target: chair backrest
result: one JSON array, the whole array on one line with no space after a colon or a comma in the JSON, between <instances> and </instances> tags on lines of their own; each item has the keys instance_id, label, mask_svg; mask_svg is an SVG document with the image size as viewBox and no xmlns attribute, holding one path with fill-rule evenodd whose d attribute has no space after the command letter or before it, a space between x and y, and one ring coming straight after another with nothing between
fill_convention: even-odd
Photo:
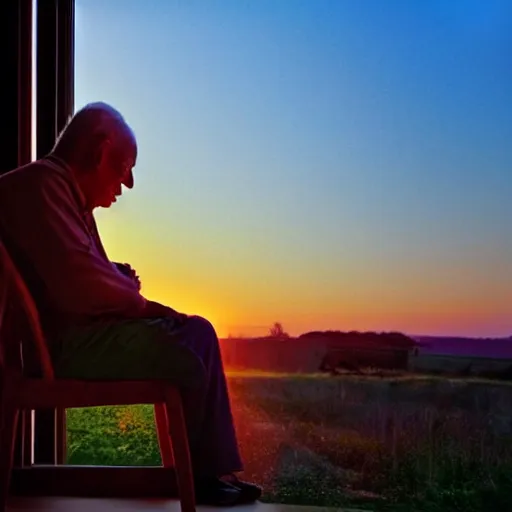
<instances>
[{"instance_id":1,"label":"chair backrest","mask_svg":"<svg viewBox=\"0 0 512 512\"><path fill-rule=\"evenodd\" d=\"M8 370L23 365L24 355L29 353L37 358L38 369L42 374L43 378L54 379L53 367L41 325L37 308L30 292L3 243L0 240L0 362L4 369Z\"/></svg>"}]
</instances>

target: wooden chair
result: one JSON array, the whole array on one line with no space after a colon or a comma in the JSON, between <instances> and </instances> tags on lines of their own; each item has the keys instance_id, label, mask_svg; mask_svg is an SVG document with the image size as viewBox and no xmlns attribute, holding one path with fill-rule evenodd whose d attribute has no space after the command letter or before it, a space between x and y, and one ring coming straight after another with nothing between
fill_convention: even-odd
<instances>
[{"instance_id":1,"label":"wooden chair","mask_svg":"<svg viewBox=\"0 0 512 512\"><path fill-rule=\"evenodd\" d=\"M195 494L187 434L180 393L173 385L164 381L89 381L56 379L39 320L38 312L30 293L3 244L0 242L0 466L0 512L5 510L14 458L14 449L18 420L20 413L25 415L35 409L52 409L63 410L67 408L115 405L144 404L154 404L158 438L163 466L170 467L174 463L182 512L195 512ZM32 368L35 360L40 378L27 377L27 367ZM32 360L26 356L30 353Z\"/></svg>"}]
</instances>

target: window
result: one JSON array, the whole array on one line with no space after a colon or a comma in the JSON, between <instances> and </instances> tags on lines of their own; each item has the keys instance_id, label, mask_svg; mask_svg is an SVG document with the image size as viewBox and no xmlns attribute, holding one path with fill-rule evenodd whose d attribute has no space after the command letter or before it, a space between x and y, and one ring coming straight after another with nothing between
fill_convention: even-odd
<instances>
[{"instance_id":1,"label":"window","mask_svg":"<svg viewBox=\"0 0 512 512\"><path fill-rule=\"evenodd\" d=\"M266 500L331 506L394 503L411 508L419 504L450 510L454 502L467 508L485 500L511 505L509 489L511 452L508 408L512 362L510 308L512 281L512 252L510 223L512 112L509 58L510 7L495 0L463 5L359 2L157 2L76 0L76 110L91 101L104 100L120 110L134 129L140 145L134 187L110 210L97 213L101 232L111 259L130 262L142 277L145 294L172 307L209 317L220 334L247 477L266 484ZM83 464L159 464L150 409L140 408L81 410L68 414L68 461Z\"/></svg>"}]
</instances>

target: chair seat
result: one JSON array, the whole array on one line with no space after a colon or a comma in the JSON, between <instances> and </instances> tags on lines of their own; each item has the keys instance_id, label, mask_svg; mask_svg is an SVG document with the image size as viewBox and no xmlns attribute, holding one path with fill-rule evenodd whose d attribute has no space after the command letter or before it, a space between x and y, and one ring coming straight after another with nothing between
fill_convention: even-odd
<instances>
[{"instance_id":1,"label":"chair seat","mask_svg":"<svg viewBox=\"0 0 512 512\"><path fill-rule=\"evenodd\" d=\"M180 397L179 391L167 381L155 380L127 381L100 381L57 379L53 380L37 379L14 378L9 380L4 384L11 390L7 395L19 409L40 409L60 407L65 408L72 408L119 405L163 403L168 400L179 401Z\"/></svg>"}]
</instances>

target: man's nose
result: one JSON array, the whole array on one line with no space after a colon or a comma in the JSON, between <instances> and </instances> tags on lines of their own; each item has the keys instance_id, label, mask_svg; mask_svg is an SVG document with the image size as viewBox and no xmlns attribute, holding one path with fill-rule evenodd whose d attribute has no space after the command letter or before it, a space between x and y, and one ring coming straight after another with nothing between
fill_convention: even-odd
<instances>
[{"instance_id":1,"label":"man's nose","mask_svg":"<svg viewBox=\"0 0 512 512\"><path fill-rule=\"evenodd\" d=\"M123 183L126 187L130 189L133 188L134 184L134 179L132 170L131 169L125 178L124 177Z\"/></svg>"}]
</instances>

